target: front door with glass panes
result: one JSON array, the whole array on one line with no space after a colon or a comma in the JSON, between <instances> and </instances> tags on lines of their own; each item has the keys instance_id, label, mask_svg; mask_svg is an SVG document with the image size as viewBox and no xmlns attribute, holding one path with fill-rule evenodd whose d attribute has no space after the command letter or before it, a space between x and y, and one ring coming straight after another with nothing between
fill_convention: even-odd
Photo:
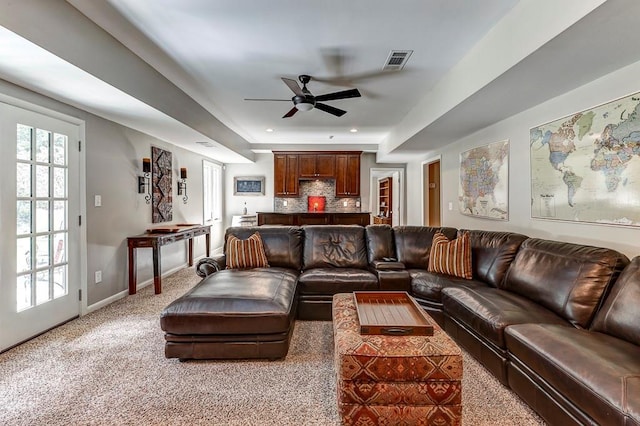
<instances>
[{"instance_id":1,"label":"front door with glass panes","mask_svg":"<svg viewBox=\"0 0 640 426\"><path fill-rule=\"evenodd\" d=\"M80 282L79 263L79 152L78 147L79 127L71 123L13 106L0 103L0 177L0 221L2 229L0 233L0 326L0 350L8 348L43 332L78 315L81 307L79 299Z\"/></svg>"}]
</instances>

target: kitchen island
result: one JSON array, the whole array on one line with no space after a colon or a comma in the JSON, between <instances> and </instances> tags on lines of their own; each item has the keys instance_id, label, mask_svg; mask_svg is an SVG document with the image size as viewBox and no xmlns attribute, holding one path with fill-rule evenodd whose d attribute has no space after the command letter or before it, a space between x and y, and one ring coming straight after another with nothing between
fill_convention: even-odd
<instances>
[{"instance_id":1,"label":"kitchen island","mask_svg":"<svg viewBox=\"0 0 640 426\"><path fill-rule=\"evenodd\" d=\"M303 212L257 212L257 217L258 225L352 225L358 225L365 226L370 224L371 216L369 212L333 212L329 211L317 212L312 212L307 211Z\"/></svg>"}]
</instances>

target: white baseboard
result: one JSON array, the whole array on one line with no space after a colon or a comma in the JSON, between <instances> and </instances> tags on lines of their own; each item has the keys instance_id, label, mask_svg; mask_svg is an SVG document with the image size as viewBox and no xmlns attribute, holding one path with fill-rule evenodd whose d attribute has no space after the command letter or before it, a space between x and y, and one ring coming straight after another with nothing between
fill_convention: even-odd
<instances>
[{"instance_id":1,"label":"white baseboard","mask_svg":"<svg viewBox=\"0 0 640 426\"><path fill-rule=\"evenodd\" d=\"M93 312L108 305L129 295L128 289L122 291L102 300L91 305L87 306L86 314ZM163 278L189 266L185 263L162 273L162 278ZM139 291L141 289L153 284L153 278L137 283L136 287L136 291ZM205 257L201 256L194 260L194 265L198 259Z\"/></svg>"}]
</instances>

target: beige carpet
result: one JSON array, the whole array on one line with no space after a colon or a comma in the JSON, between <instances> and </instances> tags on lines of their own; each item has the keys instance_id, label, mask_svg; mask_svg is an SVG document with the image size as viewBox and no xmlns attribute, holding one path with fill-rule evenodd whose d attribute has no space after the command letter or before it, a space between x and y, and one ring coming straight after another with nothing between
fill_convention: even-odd
<instances>
[{"instance_id":1,"label":"beige carpet","mask_svg":"<svg viewBox=\"0 0 640 426\"><path fill-rule=\"evenodd\" d=\"M159 326L159 314L163 307L199 281L192 269L185 269L163 280L163 295L154 295L151 287L56 329L0 355L0 425L7 425L297 425L339 425L335 401L332 328L330 322L297 322L289 354L284 361L239 361L233 362L193 361L182 363L177 360L163 358L164 339ZM537 425L543 423L530 409L471 358L465 355L463 391L463 420L465 425Z\"/></svg>"}]
</instances>

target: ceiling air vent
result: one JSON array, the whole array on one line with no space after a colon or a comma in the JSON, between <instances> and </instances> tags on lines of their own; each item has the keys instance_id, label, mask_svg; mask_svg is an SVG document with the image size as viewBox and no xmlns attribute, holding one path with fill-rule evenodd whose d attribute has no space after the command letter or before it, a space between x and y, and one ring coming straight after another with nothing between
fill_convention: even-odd
<instances>
[{"instance_id":1,"label":"ceiling air vent","mask_svg":"<svg viewBox=\"0 0 640 426\"><path fill-rule=\"evenodd\" d=\"M383 71L392 70L396 71L403 69L407 61L411 55L413 51L411 50L394 50L390 52L390 53L383 67Z\"/></svg>"}]
</instances>

